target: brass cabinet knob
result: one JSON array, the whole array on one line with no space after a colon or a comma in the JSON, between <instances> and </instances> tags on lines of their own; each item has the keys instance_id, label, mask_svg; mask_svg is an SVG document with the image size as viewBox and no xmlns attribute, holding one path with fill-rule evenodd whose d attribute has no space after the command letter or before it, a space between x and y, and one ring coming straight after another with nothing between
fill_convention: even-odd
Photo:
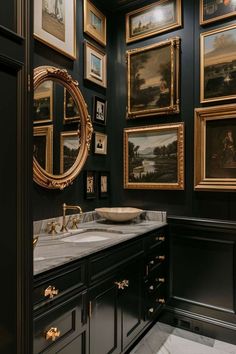
<instances>
[{"instance_id":1,"label":"brass cabinet knob","mask_svg":"<svg viewBox=\"0 0 236 354\"><path fill-rule=\"evenodd\" d=\"M123 280L123 282L122 282L124 287L129 287L129 280L125 280L127 279Z\"/></svg>"},{"instance_id":2,"label":"brass cabinet knob","mask_svg":"<svg viewBox=\"0 0 236 354\"><path fill-rule=\"evenodd\" d=\"M153 261L152 259L149 263L150 265L154 265L155 263L154 259Z\"/></svg>"},{"instance_id":3,"label":"brass cabinet knob","mask_svg":"<svg viewBox=\"0 0 236 354\"><path fill-rule=\"evenodd\" d=\"M160 235L162 236L158 236L154 239L157 241L165 241L165 236Z\"/></svg>"},{"instance_id":4,"label":"brass cabinet knob","mask_svg":"<svg viewBox=\"0 0 236 354\"><path fill-rule=\"evenodd\" d=\"M57 327L53 327L49 329L45 334L45 339L48 340L54 341L58 338L59 338L61 333L60 330L59 331Z\"/></svg>"},{"instance_id":5,"label":"brass cabinet knob","mask_svg":"<svg viewBox=\"0 0 236 354\"><path fill-rule=\"evenodd\" d=\"M56 287L50 285L46 290L45 288L44 295L46 297L50 296L48 297L51 299L52 299L59 294L59 290L55 288Z\"/></svg>"},{"instance_id":6,"label":"brass cabinet knob","mask_svg":"<svg viewBox=\"0 0 236 354\"><path fill-rule=\"evenodd\" d=\"M160 283L165 283L165 278L157 278L157 281Z\"/></svg>"},{"instance_id":7,"label":"brass cabinet knob","mask_svg":"<svg viewBox=\"0 0 236 354\"><path fill-rule=\"evenodd\" d=\"M154 286L152 284L149 288L150 291L153 291L154 290Z\"/></svg>"},{"instance_id":8,"label":"brass cabinet knob","mask_svg":"<svg viewBox=\"0 0 236 354\"><path fill-rule=\"evenodd\" d=\"M114 283L117 287L118 289L123 290L126 288L124 287L129 287L129 280L126 280L125 278L125 280L118 282L117 281Z\"/></svg>"},{"instance_id":9,"label":"brass cabinet knob","mask_svg":"<svg viewBox=\"0 0 236 354\"><path fill-rule=\"evenodd\" d=\"M162 255L160 256L156 256L156 259L162 261L164 261L166 257L164 256L166 255Z\"/></svg>"},{"instance_id":10,"label":"brass cabinet knob","mask_svg":"<svg viewBox=\"0 0 236 354\"><path fill-rule=\"evenodd\" d=\"M148 311L151 313L155 312L154 311L154 308L150 308Z\"/></svg>"},{"instance_id":11,"label":"brass cabinet knob","mask_svg":"<svg viewBox=\"0 0 236 354\"><path fill-rule=\"evenodd\" d=\"M160 298L155 301L161 304L165 304L165 300L166 299Z\"/></svg>"}]
</instances>

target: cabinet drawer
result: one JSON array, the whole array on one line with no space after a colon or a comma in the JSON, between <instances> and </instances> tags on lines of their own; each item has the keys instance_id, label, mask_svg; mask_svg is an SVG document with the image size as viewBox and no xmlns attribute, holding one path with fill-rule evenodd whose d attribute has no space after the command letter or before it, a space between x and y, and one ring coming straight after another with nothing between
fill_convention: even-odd
<instances>
[{"instance_id":1,"label":"cabinet drawer","mask_svg":"<svg viewBox=\"0 0 236 354\"><path fill-rule=\"evenodd\" d=\"M85 285L85 265L86 264L82 263L72 268L70 267L65 268L65 269L54 272L49 276L46 276L36 280L34 288L33 297L34 305L44 304L46 302L50 301L63 295L70 291L74 288L79 288Z\"/></svg>"},{"instance_id":2,"label":"cabinet drawer","mask_svg":"<svg viewBox=\"0 0 236 354\"><path fill-rule=\"evenodd\" d=\"M167 276L166 272L165 267L164 265L160 265L152 275L146 280L145 284L145 288L148 294L153 294L155 291L159 286L160 285L165 285L167 281Z\"/></svg>"},{"instance_id":3,"label":"cabinet drawer","mask_svg":"<svg viewBox=\"0 0 236 354\"><path fill-rule=\"evenodd\" d=\"M159 285L152 294L146 294L146 316L149 320L150 319L156 316L157 312L161 309L166 302L166 287L163 285Z\"/></svg>"},{"instance_id":4,"label":"cabinet drawer","mask_svg":"<svg viewBox=\"0 0 236 354\"><path fill-rule=\"evenodd\" d=\"M152 251L164 243L165 243L166 239L166 231L163 227L162 229L156 231L151 234L146 241L146 243L148 251Z\"/></svg>"},{"instance_id":5,"label":"cabinet drawer","mask_svg":"<svg viewBox=\"0 0 236 354\"><path fill-rule=\"evenodd\" d=\"M47 350L53 353L57 352L58 348L68 344L78 336L82 330L82 295L78 295L58 306L54 306L53 309L40 316L36 317L34 324L34 354L38 354L43 352Z\"/></svg>"},{"instance_id":6,"label":"cabinet drawer","mask_svg":"<svg viewBox=\"0 0 236 354\"><path fill-rule=\"evenodd\" d=\"M163 266L166 262L167 257L163 246L158 249L158 252L156 252L153 254L149 255L146 264L146 276L150 276L153 273L157 271L159 271L159 269L163 267Z\"/></svg>"},{"instance_id":7,"label":"cabinet drawer","mask_svg":"<svg viewBox=\"0 0 236 354\"><path fill-rule=\"evenodd\" d=\"M94 282L105 274L105 273L112 272L117 268L138 256L142 255L144 253L143 246L143 241L138 241L129 246L123 247L120 246L118 250L116 251L113 250L108 252L103 252L101 256L98 256L91 259L89 263L89 278L91 282Z\"/></svg>"}]
</instances>

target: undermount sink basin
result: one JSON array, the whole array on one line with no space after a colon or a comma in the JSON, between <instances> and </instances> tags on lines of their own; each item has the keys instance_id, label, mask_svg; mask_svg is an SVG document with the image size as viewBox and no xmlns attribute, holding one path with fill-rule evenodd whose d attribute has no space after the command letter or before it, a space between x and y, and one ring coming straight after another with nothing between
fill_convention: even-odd
<instances>
[{"instance_id":1,"label":"undermount sink basin","mask_svg":"<svg viewBox=\"0 0 236 354\"><path fill-rule=\"evenodd\" d=\"M66 238L61 239L62 242L67 242L84 243L99 242L103 241L108 240L115 237L119 232L97 231L99 230L89 230L81 233L75 234L74 235L65 237Z\"/></svg>"},{"instance_id":2,"label":"undermount sink basin","mask_svg":"<svg viewBox=\"0 0 236 354\"><path fill-rule=\"evenodd\" d=\"M143 210L135 208L129 207L114 207L110 208L96 208L95 211L102 217L108 220L116 222L123 222L128 221L133 219L139 215L143 212Z\"/></svg>"}]
</instances>

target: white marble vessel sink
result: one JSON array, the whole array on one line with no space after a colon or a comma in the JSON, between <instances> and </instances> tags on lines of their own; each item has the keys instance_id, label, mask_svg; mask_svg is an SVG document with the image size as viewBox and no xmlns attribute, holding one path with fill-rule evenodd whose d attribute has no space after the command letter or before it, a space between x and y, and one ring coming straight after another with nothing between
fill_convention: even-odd
<instances>
[{"instance_id":1,"label":"white marble vessel sink","mask_svg":"<svg viewBox=\"0 0 236 354\"><path fill-rule=\"evenodd\" d=\"M108 208L104 207L106 208L96 208L95 211L102 217L108 220L116 222L123 222L128 221L133 219L139 215L143 212L143 210L131 207L116 207Z\"/></svg>"}]
</instances>

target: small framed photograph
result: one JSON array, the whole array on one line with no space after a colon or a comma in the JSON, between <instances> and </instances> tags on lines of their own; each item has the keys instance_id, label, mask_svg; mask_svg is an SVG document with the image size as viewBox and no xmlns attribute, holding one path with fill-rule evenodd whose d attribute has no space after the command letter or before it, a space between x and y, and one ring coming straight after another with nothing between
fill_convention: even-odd
<instances>
[{"instance_id":1,"label":"small framed photograph","mask_svg":"<svg viewBox=\"0 0 236 354\"><path fill-rule=\"evenodd\" d=\"M100 198L107 198L109 195L109 185L110 181L109 180L109 172L100 172L99 175L99 194Z\"/></svg>"},{"instance_id":2,"label":"small framed photograph","mask_svg":"<svg viewBox=\"0 0 236 354\"><path fill-rule=\"evenodd\" d=\"M107 101L99 97L95 96L94 97L94 112L93 119L94 123L105 126L106 125L107 107Z\"/></svg>"},{"instance_id":3,"label":"small framed photograph","mask_svg":"<svg viewBox=\"0 0 236 354\"><path fill-rule=\"evenodd\" d=\"M87 34L99 43L104 46L106 46L106 18L104 14L100 11L88 0L84 0L84 32Z\"/></svg>"},{"instance_id":4,"label":"small framed photograph","mask_svg":"<svg viewBox=\"0 0 236 354\"><path fill-rule=\"evenodd\" d=\"M236 16L236 4L234 0L226 0L222 1L216 0L200 0L200 24L203 25L210 23L227 18Z\"/></svg>"},{"instance_id":5,"label":"small framed photograph","mask_svg":"<svg viewBox=\"0 0 236 354\"><path fill-rule=\"evenodd\" d=\"M63 132L61 133L60 154L60 173L63 174L69 170L74 164L78 156L81 143L80 140L80 131L76 130L78 131L71 131Z\"/></svg>"},{"instance_id":6,"label":"small framed photograph","mask_svg":"<svg viewBox=\"0 0 236 354\"><path fill-rule=\"evenodd\" d=\"M88 42L86 40L85 45L85 79L93 82L105 88L107 87L107 57L105 53L99 49Z\"/></svg>"},{"instance_id":7,"label":"small framed photograph","mask_svg":"<svg viewBox=\"0 0 236 354\"><path fill-rule=\"evenodd\" d=\"M96 198L96 172L94 171L85 171L85 195L86 199L92 199Z\"/></svg>"},{"instance_id":8,"label":"small framed photograph","mask_svg":"<svg viewBox=\"0 0 236 354\"><path fill-rule=\"evenodd\" d=\"M99 154L106 155L107 153L107 135L103 133L97 132L95 132L94 144L95 144L94 150L95 154Z\"/></svg>"},{"instance_id":9,"label":"small framed photograph","mask_svg":"<svg viewBox=\"0 0 236 354\"><path fill-rule=\"evenodd\" d=\"M182 25L182 19L181 0L161 0L152 4L131 12L126 15L126 42L128 43L155 35L178 28Z\"/></svg>"},{"instance_id":10,"label":"small framed photograph","mask_svg":"<svg viewBox=\"0 0 236 354\"><path fill-rule=\"evenodd\" d=\"M124 189L141 189L180 190L184 189L184 123L175 123L173 124L167 124L152 126L148 126L133 128L128 128L124 130Z\"/></svg>"},{"instance_id":11,"label":"small framed photograph","mask_svg":"<svg viewBox=\"0 0 236 354\"><path fill-rule=\"evenodd\" d=\"M222 101L236 98L236 77L235 73L236 51L236 42L234 39L236 36L236 24L206 32L201 34L201 57L200 70L201 74L200 79L200 91L201 103L206 103L211 102Z\"/></svg>"},{"instance_id":12,"label":"small framed photograph","mask_svg":"<svg viewBox=\"0 0 236 354\"><path fill-rule=\"evenodd\" d=\"M128 105L127 118L134 118L162 114L170 114L179 113L179 61L180 39L176 37L159 43L141 48L129 50L127 51L128 67L127 79L128 83Z\"/></svg>"},{"instance_id":13,"label":"small framed photograph","mask_svg":"<svg viewBox=\"0 0 236 354\"><path fill-rule=\"evenodd\" d=\"M216 106L205 108L200 108L195 110L195 140L194 144L195 148L195 159L194 185L196 191L236 191L236 107L234 103L229 105Z\"/></svg>"},{"instance_id":14,"label":"small framed photograph","mask_svg":"<svg viewBox=\"0 0 236 354\"><path fill-rule=\"evenodd\" d=\"M41 123L45 123L52 122L53 118L53 82L51 81L45 81L35 89L34 94L34 121L33 119L34 124Z\"/></svg>"},{"instance_id":15,"label":"small framed photograph","mask_svg":"<svg viewBox=\"0 0 236 354\"><path fill-rule=\"evenodd\" d=\"M69 91L65 88L64 89L64 123L72 123L80 120L80 116L78 108L72 96Z\"/></svg>"},{"instance_id":16,"label":"small framed photograph","mask_svg":"<svg viewBox=\"0 0 236 354\"><path fill-rule=\"evenodd\" d=\"M76 0L34 0L34 35L36 39L74 60L76 57Z\"/></svg>"},{"instance_id":17,"label":"small framed photograph","mask_svg":"<svg viewBox=\"0 0 236 354\"><path fill-rule=\"evenodd\" d=\"M42 169L49 173L53 173L53 125L47 125L45 126L35 126L33 130L33 154L34 158Z\"/></svg>"}]
</instances>

